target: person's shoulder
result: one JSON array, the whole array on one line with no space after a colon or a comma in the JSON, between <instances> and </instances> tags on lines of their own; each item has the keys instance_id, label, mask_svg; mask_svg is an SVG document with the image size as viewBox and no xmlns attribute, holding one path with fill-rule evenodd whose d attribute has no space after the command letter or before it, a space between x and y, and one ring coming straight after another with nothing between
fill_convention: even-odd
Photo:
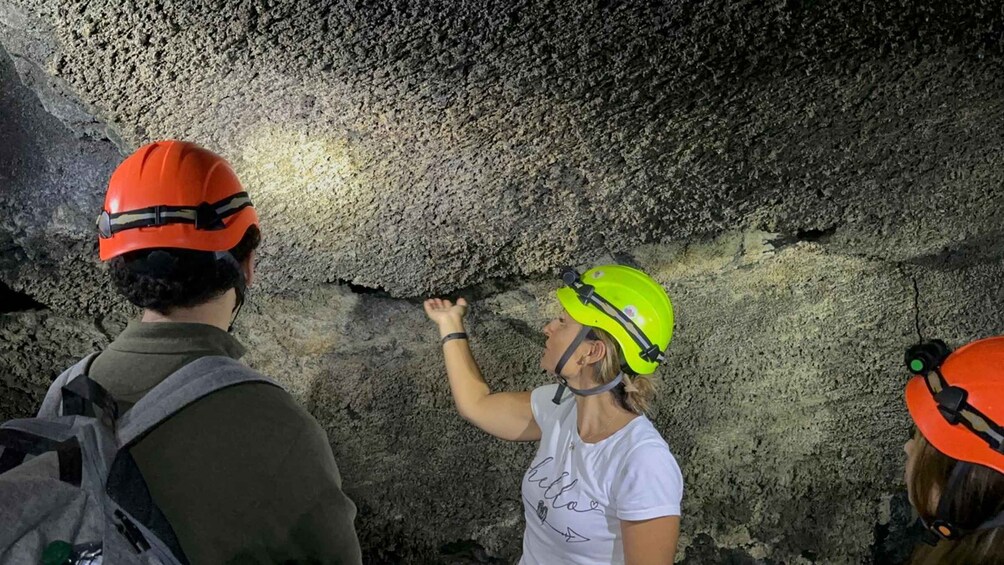
<instances>
[{"instance_id":1,"label":"person's shoulder","mask_svg":"<svg viewBox=\"0 0 1004 565\"><path fill-rule=\"evenodd\" d=\"M312 415L288 392L276 383L272 382L252 381L232 385L212 393L200 400L199 404L233 418L263 426L276 426L284 428L301 428L307 426L314 427L318 425ZM256 370L245 367L250 375L261 376Z\"/></svg>"},{"instance_id":2,"label":"person's shoulder","mask_svg":"<svg viewBox=\"0 0 1004 565\"><path fill-rule=\"evenodd\" d=\"M534 417L539 425L543 424L550 420L557 418L561 414L567 412L574 404L574 400L571 393L566 390L562 396L559 403L554 402L555 395L560 385L556 383L552 383L538 387L531 392L531 406Z\"/></svg>"},{"instance_id":3,"label":"person's shoulder","mask_svg":"<svg viewBox=\"0 0 1004 565\"><path fill-rule=\"evenodd\" d=\"M624 445L619 450L631 458L644 458L659 457L666 454L673 457L668 443L651 421L646 416L639 416L629 424L629 428L623 438Z\"/></svg>"},{"instance_id":4,"label":"person's shoulder","mask_svg":"<svg viewBox=\"0 0 1004 565\"><path fill-rule=\"evenodd\" d=\"M271 411L306 412L296 401L292 395L283 388L271 383L259 381L255 382L248 382L232 385L212 393L209 397L214 397L222 402L266 408Z\"/></svg>"},{"instance_id":5,"label":"person's shoulder","mask_svg":"<svg viewBox=\"0 0 1004 565\"><path fill-rule=\"evenodd\" d=\"M616 467L618 477L630 472L647 476L653 481L682 485L682 474L679 464L668 443L648 419L642 416L631 422L631 428L622 438L616 450L620 455L619 461Z\"/></svg>"},{"instance_id":6,"label":"person's shoulder","mask_svg":"<svg viewBox=\"0 0 1004 565\"><path fill-rule=\"evenodd\" d=\"M538 402L542 403L547 402L551 402L559 386L557 383L552 383L535 388L531 393L531 399L534 403Z\"/></svg>"}]
</instances>

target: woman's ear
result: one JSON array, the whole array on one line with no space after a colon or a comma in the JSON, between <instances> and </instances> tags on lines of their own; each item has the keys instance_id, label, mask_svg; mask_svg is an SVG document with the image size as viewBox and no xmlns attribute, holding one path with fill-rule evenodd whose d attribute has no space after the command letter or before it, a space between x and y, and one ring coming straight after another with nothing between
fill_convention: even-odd
<instances>
[{"instance_id":1,"label":"woman's ear","mask_svg":"<svg viewBox=\"0 0 1004 565\"><path fill-rule=\"evenodd\" d=\"M601 340L597 339L587 342L590 344L590 348L585 359L586 364L595 364L601 361L606 357L607 351L606 344Z\"/></svg>"},{"instance_id":2,"label":"woman's ear","mask_svg":"<svg viewBox=\"0 0 1004 565\"><path fill-rule=\"evenodd\" d=\"M254 273L255 257L256 251L252 250L248 255L246 259L242 262L241 267L244 271L246 287L252 284L254 277Z\"/></svg>"}]
</instances>

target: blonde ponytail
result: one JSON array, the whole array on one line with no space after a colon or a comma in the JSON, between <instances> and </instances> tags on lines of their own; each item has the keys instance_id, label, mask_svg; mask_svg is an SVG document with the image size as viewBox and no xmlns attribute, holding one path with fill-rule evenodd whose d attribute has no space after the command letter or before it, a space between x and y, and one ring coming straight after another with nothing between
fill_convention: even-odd
<instances>
[{"instance_id":1,"label":"blonde ponytail","mask_svg":"<svg viewBox=\"0 0 1004 565\"><path fill-rule=\"evenodd\" d=\"M622 387L616 387L613 391L624 408L637 414L647 414L656 392L655 380L649 375L641 375L631 376L625 373ZM623 363L623 359L619 344L605 331L594 327L592 331L598 340L603 342L606 347L607 355L598 364L596 377L599 385L605 384L616 378L620 374Z\"/></svg>"}]
</instances>

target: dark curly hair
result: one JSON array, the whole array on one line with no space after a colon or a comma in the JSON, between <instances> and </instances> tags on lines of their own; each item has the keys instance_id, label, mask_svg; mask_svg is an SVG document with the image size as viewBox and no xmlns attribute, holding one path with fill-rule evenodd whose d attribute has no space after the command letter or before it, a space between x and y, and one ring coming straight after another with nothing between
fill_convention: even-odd
<instances>
[{"instance_id":1,"label":"dark curly hair","mask_svg":"<svg viewBox=\"0 0 1004 565\"><path fill-rule=\"evenodd\" d=\"M198 306L218 297L238 285L241 275L234 264L215 259L214 253L182 249L167 248L133 251L113 259L108 263L112 280L119 292L134 305L169 316L174 309ZM250 226L242 239L230 252L238 263L243 263L260 244L261 234L257 226Z\"/></svg>"}]
</instances>

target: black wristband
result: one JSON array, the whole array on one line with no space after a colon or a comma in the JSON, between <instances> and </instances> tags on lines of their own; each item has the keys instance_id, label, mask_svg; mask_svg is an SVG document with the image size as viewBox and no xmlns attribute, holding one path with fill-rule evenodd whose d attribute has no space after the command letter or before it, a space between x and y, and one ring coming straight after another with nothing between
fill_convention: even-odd
<instances>
[{"instance_id":1,"label":"black wristband","mask_svg":"<svg viewBox=\"0 0 1004 565\"><path fill-rule=\"evenodd\" d=\"M441 344L444 344L449 341L457 339L461 339L468 340L468 335L464 332L458 332L454 333L451 333L445 336L441 340Z\"/></svg>"}]
</instances>

